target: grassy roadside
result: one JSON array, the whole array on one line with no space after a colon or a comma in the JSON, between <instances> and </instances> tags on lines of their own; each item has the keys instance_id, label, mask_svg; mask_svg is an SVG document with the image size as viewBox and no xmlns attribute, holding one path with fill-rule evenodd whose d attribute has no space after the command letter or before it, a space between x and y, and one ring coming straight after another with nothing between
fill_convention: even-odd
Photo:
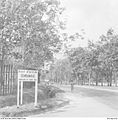
<instances>
[{"instance_id":1,"label":"grassy roadside","mask_svg":"<svg viewBox=\"0 0 118 120\"><path fill-rule=\"evenodd\" d=\"M35 107L33 101L34 103L34 87L29 89L24 89L23 100L23 105L18 108L17 109L16 102L17 102L16 98L17 98L16 94L13 95L0 97L0 116L9 117L20 117L27 116L33 114L38 114L45 111L50 110L57 107L62 106L67 103L68 103L68 101L63 99L63 95L64 91L56 87L52 86L39 85L38 88L38 105L39 106Z\"/></svg>"}]
</instances>

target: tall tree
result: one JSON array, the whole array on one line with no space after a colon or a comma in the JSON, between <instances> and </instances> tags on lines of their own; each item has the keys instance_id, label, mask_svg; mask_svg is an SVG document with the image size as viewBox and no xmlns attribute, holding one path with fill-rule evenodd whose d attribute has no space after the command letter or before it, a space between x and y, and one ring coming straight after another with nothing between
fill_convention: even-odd
<instances>
[{"instance_id":1,"label":"tall tree","mask_svg":"<svg viewBox=\"0 0 118 120\"><path fill-rule=\"evenodd\" d=\"M3 44L1 46L1 50L3 54L6 48L12 49L13 50L7 50L7 53L11 51L11 55L17 59L19 59L23 62L25 66L30 67L39 67L43 65L44 61L51 60L53 57L53 53L59 48L60 44L60 30L63 29L63 23L59 18L61 15L64 9L60 6L60 2L56 0L42 0L44 1L36 0L2 0L0 8L0 20L2 24L0 24L1 40ZM17 49L21 47L21 52L18 51L16 52L13 47ZM4 47L2 46L6 46L6 44L10 46ZM2 58L4 57L3 55Z\"/></svg>"}]
</instances>

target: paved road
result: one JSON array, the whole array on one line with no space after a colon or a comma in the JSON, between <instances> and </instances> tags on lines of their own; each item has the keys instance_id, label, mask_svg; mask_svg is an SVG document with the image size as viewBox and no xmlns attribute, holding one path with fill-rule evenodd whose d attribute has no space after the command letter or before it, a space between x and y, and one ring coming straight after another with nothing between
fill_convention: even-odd
<instances>
[{"instance_id":1,"label":"paved road","mask_svg":"<svg viewBox=\"0 0 118 120\"><path fill-rule=\"evenodd\" d=\"M59 86L66 91L66 96L64 96L70 100L70 104L56 110L52 111L42 114L31 116L34 117L118 117L118 92L106 90L96 89L95 90L87 87L75 87L74 91L72 94L70 91L70 87L68 86Z\"/></svg>"}]
</instances>

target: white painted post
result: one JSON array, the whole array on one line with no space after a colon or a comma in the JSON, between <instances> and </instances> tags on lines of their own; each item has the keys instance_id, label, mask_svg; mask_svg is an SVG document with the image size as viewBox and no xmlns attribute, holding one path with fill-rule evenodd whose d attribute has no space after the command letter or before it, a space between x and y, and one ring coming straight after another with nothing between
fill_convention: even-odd
<instances>
[{"instance_id":1,"label":"white painted post","mask_svg":"<svg viewBox=\"0 0 118 120\"><path fill-rule=\"evenodd\" d=\"M38 93L37 95L38 90L37 92L38 88L38 84L36 79L35 84L35 106L37 106L37 97Z\"/></svg>"},{"instance_id":2,"label":"white painted post","mask_svg":"<svg viewBox=\"0 0 118 120\"><path fill-rule=\"evenodd\" d=\"M21 81L21 101L20 102L22 106L23 100L23 81Z\"/></svg>"},{"instance_id":3,"label":"white painted post","mask_svg":"<svg viewBox=\"0 0 118 120\"><path fill-rule=\"evenodd\" d=\"M18 79L17 90L17 108L19 108L19 81Z\"/></svg>"},{"instance_id":4,"label":"white painted post","mask_svg":"<svg viewBox=\"0 0 118 120\"><path fill-rule=\"evenodd\" d=\"M35 81L35 106L37 106L37 102L38 92L38 71L37 73L37 79Z\"/></svg>"}]
</instances>

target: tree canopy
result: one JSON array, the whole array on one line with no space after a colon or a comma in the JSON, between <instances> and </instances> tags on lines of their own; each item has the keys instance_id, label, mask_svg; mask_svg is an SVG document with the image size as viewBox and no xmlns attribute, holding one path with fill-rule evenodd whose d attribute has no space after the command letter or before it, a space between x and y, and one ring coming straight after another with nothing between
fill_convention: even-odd
<instances>
[{"instance_id":1,"label":"tree canopy","mask_svg":"<svg viewBox=\"0 0 118 120\"><path fill-rule=\"evenodd\" d=\"M64 9L60 6L60 2L56 0L41 0L43 1L37 0L2 0L0 3L0 43L2 60L6 59L3 57L11 58L15 60L22 62L23 65L30 67L39 67L43 65L44 61L47 61L52 59L53 57L53 53L57 51L59 49L60 43L60 30L64 28L64 26L63 22L59 19Z\"/></svg>"},{"instance_id":2,"label":"tree canopy","mask_svg":"<svg viewBox=\"0 0 118 120\"><path fill-rule=\"evenodd\" d=\"M113 82L114 83L117 84L116 78L115 74L116 76L118 69L118 34L117 34L112 30L114 29L110 29L106 32L108 33L105 35L100 36L100 40L95 43L89 41L88 47L86 48L80 48L82 47L71 49L70 52L69 51L68 56L72 65L72 67L75 73L76 77L81 84L83 84L83 82L91 84L91 82L96 83L97 86L100 82L102 86L104 82L111 86Z\"/></svg>"}]
</instances>

